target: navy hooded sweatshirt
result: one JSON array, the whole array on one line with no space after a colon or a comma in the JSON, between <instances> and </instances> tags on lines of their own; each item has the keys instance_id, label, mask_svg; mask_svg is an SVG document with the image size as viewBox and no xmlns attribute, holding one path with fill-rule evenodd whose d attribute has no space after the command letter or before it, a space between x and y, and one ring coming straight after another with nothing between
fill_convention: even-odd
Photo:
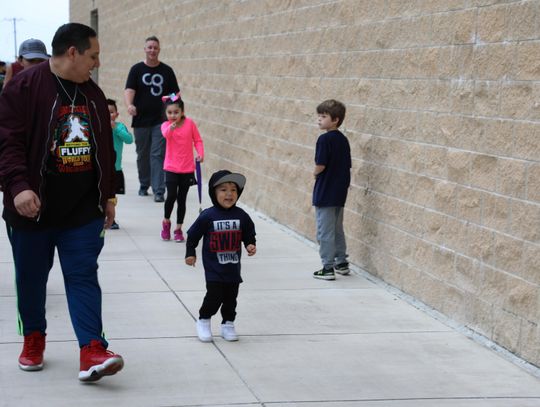
<instances>
[{"instance_id":1,"label":"navy hooded sweatshirt","mask_svg":"<svg viewBox=\"0 0 540 407\"><path fill-rule=\"evenodd\" d=\"M221 207L217 201L214 184L217 180L230 172L224 169L213 174L209 182L209 193L213 206L202 212L187 232L186 251L186 257L196 256L196 248L201 238L203 238L202 257L206 281L234 283L241 283L241 262L242 242L245 246L256 243L254 223L246 212L235 205L228 209ZM243 190L238 185L238 198Z\"/></svg>"}]
</instances>

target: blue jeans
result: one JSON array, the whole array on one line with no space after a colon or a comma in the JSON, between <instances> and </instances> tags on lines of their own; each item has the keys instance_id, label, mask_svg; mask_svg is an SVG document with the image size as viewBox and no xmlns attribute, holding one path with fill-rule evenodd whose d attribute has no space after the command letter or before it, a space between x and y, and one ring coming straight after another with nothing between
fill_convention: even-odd
<instances>
[{"instance_id":1,"label":"blue jeans","mask_svg":"<svg viewBox=\"0 0 540 407\"><path fill-rule=\"evenodd\" d=\"M330 268L336 265L347 262L346 243L343 227L343 207L316 207L317 239L320 245L319 252L323 266L326 268Z\"/></svg>"},{"instance_id":2,"label":"blue jeans","mask_svg":"<svg viewBox=\"0 0 540 407\"><path fill-rule=\"evenodd\" d=\"M53 265L55 248L60 260L71 321L80 346L88 345L92 339L99 340L107 347L107 343L103 336L101 308L102 293L98 281L97 271L98 267L97 260L104 244L104 239L102 235L104 220L100 218L77 228L61 229L54 228L36 231L26 231L8 227L8 236L12 247L16 277L17 304L19 315L19 331L25 336L35 331L46 332L47 324L45 313L46 289L49 273Z\"/></svg>"},{"instance_id":3,"label":"blue jeans","mask_svg":"<svg viewBox=\"0 0 540 407\"><path fill-rule=\"evenodd\" d=\"M140 188L146 190L151 186L154 194L163 196L165 192L165 177L163 167L165 152L165 139L161 132L161 125L156 125L151 127L146 127L134 128L134 133L137 157L137 164L140 186Z\"/></svg>"}]
</instances>

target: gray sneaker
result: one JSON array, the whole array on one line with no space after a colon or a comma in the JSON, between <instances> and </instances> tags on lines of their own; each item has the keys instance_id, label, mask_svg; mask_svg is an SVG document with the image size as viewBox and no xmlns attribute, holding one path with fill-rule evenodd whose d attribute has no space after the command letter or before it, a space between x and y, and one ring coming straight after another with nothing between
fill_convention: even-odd
<instances>
[{"instance_id":1,"label":"gray sneaker","mask_svg":"<svg viewBox=\"0 0 540 407\"><path fill-rule=\"evenodd\" d=\"M335 276L334 269L332 268L328 269L323 267L323 268L313 273L313 277L317 279L330 280L335 280Z\"/></svg>"},{"instance_id":2,"label":"gray sneaker","mask_svg":"<svg viewBox=\"0 0 540 407\"><path fill-rule=\"evenodd\" d=\"M335 272L341 275L348 275L350 272L349 265L347 262L336 265L334 268L335 268Z\"/></svg>"}]
</instances>

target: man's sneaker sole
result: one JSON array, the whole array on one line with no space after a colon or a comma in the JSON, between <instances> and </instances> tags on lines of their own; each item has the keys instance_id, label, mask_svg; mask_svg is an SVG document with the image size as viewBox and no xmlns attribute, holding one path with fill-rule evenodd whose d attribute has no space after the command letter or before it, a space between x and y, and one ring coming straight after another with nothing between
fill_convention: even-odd
<instances>
[{"instance_id":1,"label":"man's sneaker sole","mask_svg":"<svg viewBox=\"0 0 540 407\"><path fill-rule=\"evenodd\" d=\"M78 377L80 381L87 382L91 382L99 380L104 376L108 376L113 375L120 371L124 365L123 359L120 357L111 357L102 364L92 366L89 370L85 371L80 371Z\"/></svg>"},{"instance_id":2,"label":"man's sneaker sole","mask_svg":"<svg viewBox=\"0 0 540 407\"><path fill-rule=\"evenodd\" d=\"M19 368L24 371L38 371L42 370L44 365L43 363L35 365L24 365L20 363L19 364Z\"/></svg>"},{"instance_id":3,"label":"man's sneaker sole","mask_svg":"<svg viewBox=\"0 0 540 407\"><path fill-rule=\"evenodd\" d=\"M334 274L330 275L315 275L314 273L313 277L317 279L330 280L335 280L335 276Z\"/></svg>"},{"instance_id":4,"label":"man's sneaker sole","mask_svg":"<svg viewBox=\"0 0 540 407\"><path fill-rule=\"evenodd\" d=\"M335 273L337 273L341 275L346 275L350 274L350 269L346 269L340 270L336 268L335 271Z\"/></svg>"}]
</instances>

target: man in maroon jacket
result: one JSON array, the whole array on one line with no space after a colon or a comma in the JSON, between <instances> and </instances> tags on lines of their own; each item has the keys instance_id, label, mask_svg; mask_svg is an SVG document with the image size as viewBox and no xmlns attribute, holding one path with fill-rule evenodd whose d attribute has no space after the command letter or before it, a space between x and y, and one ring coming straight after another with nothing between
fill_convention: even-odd
<instances>
[{"instance_id":1,"label":"man in maroon jacket","mask_svg":"<svg viewBox=\"0 0 540 407\"><path fill-rule=\"evenodd\" d=\"M0 184L3 190L4 218L12 248L16 272L17 303L19 314L19 330L24 336L23 350L19 358L19 367L26 371L42 370L46 331L45 307L47 278L53 263L55 248L60 258L71 320L80 346L80 366L79 381L94 381L117 372L123 367L123 357L106 350L108 344L102 333L101 292L97 277L97 260L104 243L104 228L108 228L114 220L116 200L114 190L114 154L109 112L104 94L90 76L92 69L99 67L99 44L94 29L81 24L71 23L60 27L53 38L51 59L21 72L7 86L0 97Z\"/></svg>"}]
</instances>

